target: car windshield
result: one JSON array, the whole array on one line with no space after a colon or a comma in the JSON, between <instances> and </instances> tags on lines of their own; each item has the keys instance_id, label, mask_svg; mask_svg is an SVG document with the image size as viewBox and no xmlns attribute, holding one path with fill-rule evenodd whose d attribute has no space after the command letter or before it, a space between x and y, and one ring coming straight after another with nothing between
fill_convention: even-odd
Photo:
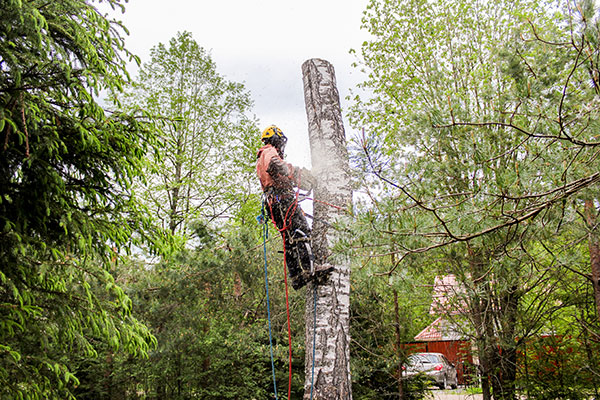
<instances>
[{"instance_id":1,"label":"car windshield","mask_svg":"<svg viewBox=\"0 0 600 400\"><path fill-rule=\"evenodd\" d=\"M436 363L440 362L440 361L437 355L431 354L418 354L416 355L411 355L409 358L409 364L414 365L420 363Z\"/></svg>"}]
</instances>

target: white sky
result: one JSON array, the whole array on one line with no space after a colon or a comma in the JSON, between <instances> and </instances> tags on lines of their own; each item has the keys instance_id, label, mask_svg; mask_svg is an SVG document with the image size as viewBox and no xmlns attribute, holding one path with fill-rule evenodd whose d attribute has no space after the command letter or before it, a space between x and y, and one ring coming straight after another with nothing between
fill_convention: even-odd
<instances>
[{"instance_id":1,"label":"white sky","mask_svg":"<svg viewBox=\"0 0 600 400\"><path fill-rule=\"evenodd\" d=\"M345 100L350 88L361 80L360 72L350 66L356 57L348 53L351 48L358 50L369 34L360 28L362 14L369 0L224 0L204 1L182 0L129 0L125 14L117 16L131 32L126 39L126 47L145 62L149 60L149 50L160 42L165 44L180 31L189 31L199 45L209 51L217 66L217 71L231 81L244 83L255 103L253 110L260 122L260 129L275 123L285 132L289 140L286 150L288 161L298 165L310 167L310 159L301 67L303 62L311 58L322 58L333 64L343 110L347 104ZM353 135L346 119L344 119L347 138ZM138 73L132 70L134 77Z\"/></svg>"}]
</instances>

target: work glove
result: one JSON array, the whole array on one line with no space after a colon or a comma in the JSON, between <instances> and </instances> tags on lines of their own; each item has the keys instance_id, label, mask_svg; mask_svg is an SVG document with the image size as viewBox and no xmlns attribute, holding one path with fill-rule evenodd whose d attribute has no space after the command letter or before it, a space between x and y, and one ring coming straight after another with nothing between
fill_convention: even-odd
<instances>
[{"instance_id":1,"label":"work glove","mask_svg":"<svg viewBox=\"0 0 600 400\"><path fill-rule=\"evenodd\" d=\"M316 179L309 170L305 168L301 168L297 167L295 173L297 177L296 182L298 183L298 187L302 190L309 191L313 189L316 184Z\"/></svg>"}]
</instances>

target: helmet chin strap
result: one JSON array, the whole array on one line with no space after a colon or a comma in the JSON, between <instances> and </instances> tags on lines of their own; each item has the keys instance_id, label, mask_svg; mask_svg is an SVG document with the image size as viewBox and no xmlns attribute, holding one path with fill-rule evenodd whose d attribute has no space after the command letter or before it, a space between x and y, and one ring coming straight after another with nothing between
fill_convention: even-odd
<instances>
[{"instance_id":1,"label":"helmet chin strap","mask_svg":"<svg viewBox=\"0 0 600 400\"><path fill-rule=\"evenodd\" d=\"M276 148L280 156L283 158L284 153L287 141L288 140L286 136L282 134L281 136L277 135L274 135L270 137L262 139L264 144L269 144Z\"/></svg>"},{"instance_id":2,"label":"helmet chin strap","mask_svg":"<svg viewBox=\"0 0 600 400\"><path fill-rule=\"evenodd\" d=\"M285 149L287 141L287 139L284 135L284 137L281 137L281 144L279 150L281 154L281 156L283 156Z\"/></svg>"}]
</instances>

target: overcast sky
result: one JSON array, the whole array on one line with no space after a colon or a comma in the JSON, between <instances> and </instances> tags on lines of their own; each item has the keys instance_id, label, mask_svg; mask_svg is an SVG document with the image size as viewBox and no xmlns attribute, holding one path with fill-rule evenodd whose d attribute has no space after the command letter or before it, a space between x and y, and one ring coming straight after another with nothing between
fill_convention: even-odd
<instances>
[{"instance_id":1,"label":"overcast sky","mask_svg":"<svg viewBox=\"0 0 600 400\"><path fill-rule=\"evenodd\" d=\"M348 53L351 48L358 50L368 34L360 28L362 14L369 0L226 0L208 1L186 0L129 0L125 14L119 16L131 33L126 40L127 48L141 57L143 63L149 60L149 50L160 42L165 44L180 31L189 31L199 45L209 51L217 66L217 71L229 80L244 83L255 103L254 112L259 120L261 129L274 123L284 130L289 139L286 153L288 161L303 166L310 166L306 115L304 105L301 66L304 61L311 58L322 58L332 63L336 71L336 77L343 109L348 92L361 78L359 72L350 66L356 57ZM350 137L352 132L345 118L346 136Z\"/></svg>"}]
</instances>

